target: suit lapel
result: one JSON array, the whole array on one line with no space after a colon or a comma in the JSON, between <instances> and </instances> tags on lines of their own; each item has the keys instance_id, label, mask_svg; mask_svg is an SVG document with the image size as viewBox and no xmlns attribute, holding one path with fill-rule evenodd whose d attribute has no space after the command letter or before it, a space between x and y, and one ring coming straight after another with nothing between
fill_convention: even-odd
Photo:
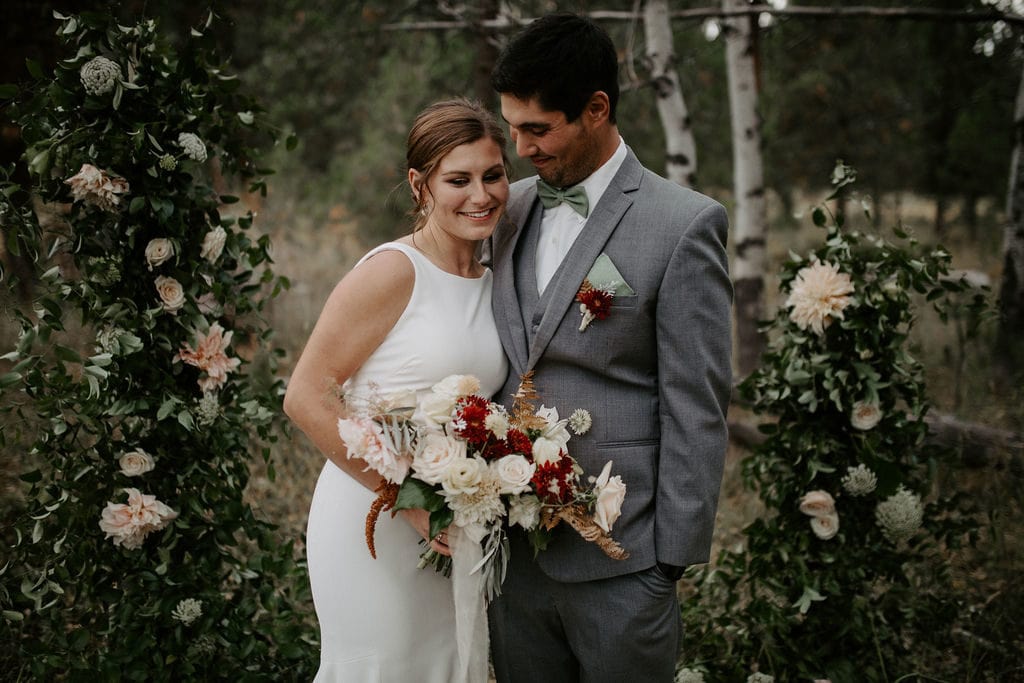
<instances>
[{"instance_id":1,"label":"suit lapel","mask_svg":"<svg viewBox=\"0 0 1024 683\"><path fill-rule=\"evenodd\" d=\"M633 201L632 194L639 186L643 170L635 155L627 147L627 157L592 212L582 232L571 248L546 289L541 303L546 307L535 337L530 348L525 370L530 370L536 365L570 308L575 312L579 306L572 306L581 284ZM569 323L578 328L579 319L573 318Z\"/></svg>"},{"instance_id":2,"label":"suit lapel","mask_svg":"<svg viewBox=\"0 0 1024 683\"><path fill-rule=\"evenodd\" d=\"M517 377L525 373L528 354L528 337L523 321L515 280L515 269L514 256L518 242L521 237L533 203L536 198L535 183L527 183L524 191L515 195L508 204L506 217L499 223L493 238L493 269L494 275L493 312L503 346Z\"/></svg>"}]
</instances>

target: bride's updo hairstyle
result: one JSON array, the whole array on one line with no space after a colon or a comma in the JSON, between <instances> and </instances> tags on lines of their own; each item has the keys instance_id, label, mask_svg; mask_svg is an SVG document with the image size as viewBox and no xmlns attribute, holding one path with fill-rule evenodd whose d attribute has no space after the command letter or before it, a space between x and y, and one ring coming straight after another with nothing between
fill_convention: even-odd
<instances>
[{"instance_id":1,"label":"bride's updo hairstyle","mask_svg":"<svg viewBox=\"0 0 1024 683\"><path fill-rule=\"evenodd\" d=\"M414 231L420 230L425 224L429 213L427 198L429 191L427 185L442 159L454 149L462 145L473 143L483 138L489 138L497 144L501 151L507 175L510 170L505 148L506 142L504 132L493 116L478 102L463 98L456 98L435 103L422 110L415 119L407 139L407 170L417 170L421 175L419 186L411 188L414 205L411 214L414 219Z\"/></svg>"}]
</instances>

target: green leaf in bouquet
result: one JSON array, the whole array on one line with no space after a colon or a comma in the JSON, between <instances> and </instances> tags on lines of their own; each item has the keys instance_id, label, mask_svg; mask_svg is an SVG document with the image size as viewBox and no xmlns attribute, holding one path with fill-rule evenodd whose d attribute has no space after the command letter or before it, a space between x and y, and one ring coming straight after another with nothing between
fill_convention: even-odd
<instances>
[{"instance_id":1,"label":"green leaf in bouquet","mask_svg":"<svg viewBox=\"0 0 1024 683\"><path fill-rule=\"evenodd\" d=\"M436 537L442 531L451 525L454 519L454 515L453 511L443 506L439 509L431 512L430 517L430 534L431 538Z\"/></svg>"},{"instance_id":2,"label":"green leaf in bouquet","mask_svg":"<svg viewBox=\"0 0 1024 683\"><path fill-rule=\"evenodd\" d=\"M433 512L445 509L445 499L434 490L432 486L409 475L401 484L394 509L398 510L407 509L421 509Z\"/></svg>"},{"instance_id":3,"label":"green leaf in bouquet","mask_svg":"<svg viewBox=\"0 0 1024 683\"><path fill-rule=\"evenodd\" d=\"M552 533L544 528L540 525L538 525L527 533L531 545L534 550L534 559L538 556L541 551L545 550L552 539Z\"/></svg>"}]
</instances>

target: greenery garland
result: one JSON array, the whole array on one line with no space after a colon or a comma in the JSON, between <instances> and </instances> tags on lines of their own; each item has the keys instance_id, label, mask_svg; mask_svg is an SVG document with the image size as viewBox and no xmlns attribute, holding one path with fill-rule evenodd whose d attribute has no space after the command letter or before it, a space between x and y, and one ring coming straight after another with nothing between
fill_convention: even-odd
<instances>
[{"instance_id":1,"label":"greenery garland","mask_svg":"<svg viewBox=\"0 0 1024 683\"><path fill-rule=\"evenodd\" d=\"M214 190L216 174L244 179L252 192L267 193L264 177L273 171L258 167L256 145L277 138L256 105L214 57L212 17L177 50L160 38L153 20L123 27L109 14L55 15L70 55L50 77L30 62L32 81L24 90L3 86L27 148L32 187L5 180L0 213L7 250L35 264L34 300L28 310L13 311L21 330L16 349L4 355L1 446L23 452L24 507L2 531L7 545L0 573L0 634L16 647L0 656L0 669L34 679L170 680L311 678L317 650L309 625L305 574L293 559L292 543L280 544L271 525L257 518L244 498L251 460L259 451L266 462L280 427L282 382L274 377L275 355L261 309L289 283L272 273L269 239L252 235L253 214L226 209L240 200Z\"/></svg>"},{"instance_id":2,"label":"greenery garland","mask_svg":"<svg viewBox=\"0 0 1024 683\"><path fill-rule=\"evenodd\" d=\"M920 661L912 651L930 637L940 641L959 612L947 571L947 553L975 540L979 527L964 494L933 495L936 471L950 465L948 452L926 442L928 402L921 363L907 349L919 296L932 303L945 321L953 306L966 305L976 321L986 306L983 294L950 274L951 255L941 247L928 250L897 228L900 245L844 228L844 214L831 215L826 202L844 203L856 173L840 161L833 174L834 193L811 214L815 224L826 231L824 243L806 258L792 253L781 274L781 288L789 297L765 328L772 338L759 368L741 384L741 392L757 412L769 418L760 428L768 439L742 462L744 482L764 504L764 514L744 529L742 548L724 550L714 566L694 572L697 596L683 603L687 647L681 681L805 681L827 679L835 683L895 680Z\"/></svg>"}]
</instances>

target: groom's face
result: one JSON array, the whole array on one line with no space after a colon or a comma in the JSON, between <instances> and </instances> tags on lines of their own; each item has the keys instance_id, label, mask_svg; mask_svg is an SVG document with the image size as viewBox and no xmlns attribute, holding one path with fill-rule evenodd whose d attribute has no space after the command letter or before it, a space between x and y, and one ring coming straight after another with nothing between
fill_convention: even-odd
<instances>
[{"instance_id":1,"label":"groom's face","mask_svg":"<svg viewBox=\"0 0 1024 683\"><path fill-rule=\"evenodd\" d=\"M501 110L503 118L508 122L511 138L515 144L518 157L530 159L540 177L553 186L561 188L573 185L585 179L599 167L601 162L601 150L595 131L588 127L586 116L581 116L571 122L567 121L564 112L545 110L539 103L536 97L524 100L503 92L501 96Z\"/></svg>"}]
</instances>

